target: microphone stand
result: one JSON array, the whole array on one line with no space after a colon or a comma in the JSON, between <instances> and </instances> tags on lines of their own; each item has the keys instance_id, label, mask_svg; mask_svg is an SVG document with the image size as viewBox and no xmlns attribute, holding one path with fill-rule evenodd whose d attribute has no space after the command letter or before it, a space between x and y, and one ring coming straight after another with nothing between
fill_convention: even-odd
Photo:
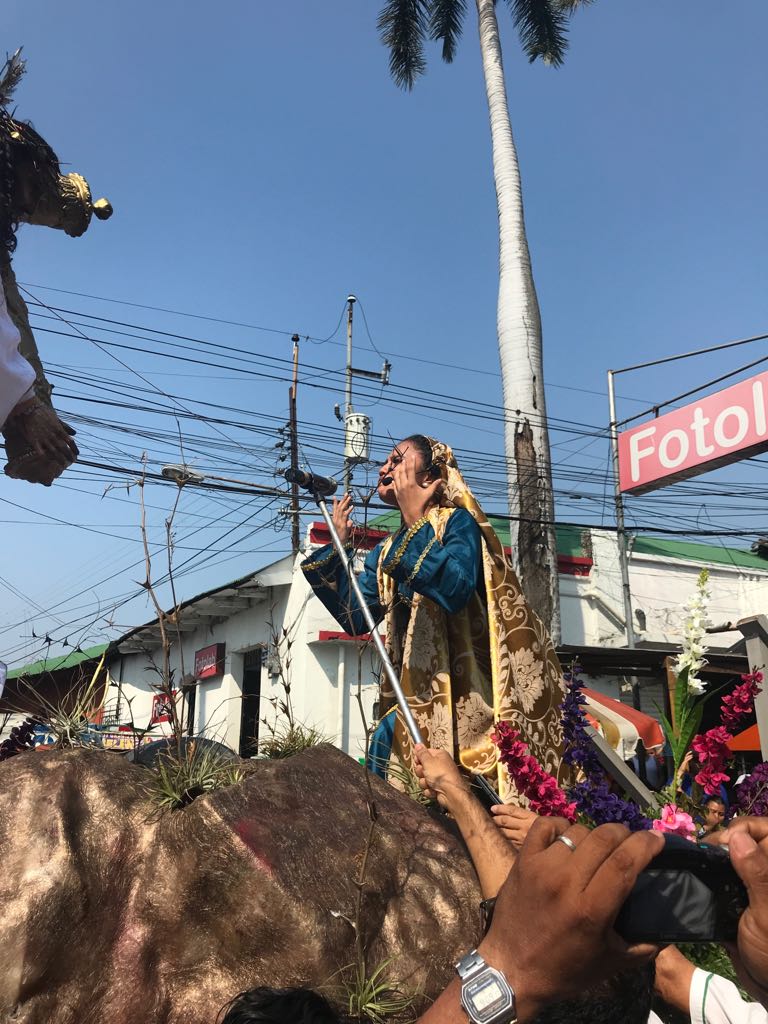
<instances>
[{"instance_id":1,"label":"microphone stand","mask_svg":"<svg viewBox=\"0 0 768 1024\"><path fill-rule=\"evenodd\" d=\"M373 616L361 589L353 567L353 560L345 549L339 537L328 509L324 496L313 490L313 497L319 508L329 530L332 542L347 571L351 587L356 597L375 647L381 659L384 671L391 685L407 728L415 744L423 744L423 738L409 706L396 671L387 652Z\"/></svg>"},{"instance_id":2,"label":"microphone stand","mask_svg":"<svg viewBox=\"0 0 768 1024\"><path fill-rule=\"evenodd\" d=\"M370 609L364 596L353 568L353 559L346 551L338 535L324 497L317 490L313 490L313 497L328 528L334 548L346 569L351 586L359 605L377 651L381 659L384 671L393 689L407 728L415 744L423 744L423 738L409 706L398 677L387 652ZM471 783L476 786L489 805L502 803L497 792L481 774L469 773Z\"/></svg>"}]
</instances>

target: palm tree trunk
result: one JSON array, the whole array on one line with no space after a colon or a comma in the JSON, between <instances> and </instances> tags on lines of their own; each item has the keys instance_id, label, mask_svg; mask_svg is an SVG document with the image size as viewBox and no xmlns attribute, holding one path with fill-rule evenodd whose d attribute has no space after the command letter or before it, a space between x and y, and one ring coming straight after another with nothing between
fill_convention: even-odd
<instances>
[{"instance_id":1,"label":"palm tree trunk","mask_svg":"<svg viewBox=\"0 0 768 1024\"><path fill-rule=\"evenodd\" d=\"M497 320L505 420L505 441L510 515L512 558L529 602L551 632L556 644L561 636L553 492L544 389L541 322L525 229L520 173L509 116L498 27L493 0L477 0L481 53L489 109L500 240L500 277Z\"/></svg>"}]
</instances>

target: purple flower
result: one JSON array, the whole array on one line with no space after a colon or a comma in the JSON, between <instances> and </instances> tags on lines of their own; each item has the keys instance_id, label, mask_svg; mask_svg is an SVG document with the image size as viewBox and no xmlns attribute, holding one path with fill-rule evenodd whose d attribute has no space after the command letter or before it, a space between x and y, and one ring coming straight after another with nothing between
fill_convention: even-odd
<instances>
[{"instance_id":1,"label":"purple flower","mask_svg":"<svg viewBox=\"0 0 768 1024\"><path fill-rule=\"evenodd\" d=\"M573 666L571 670L564 672L567 693L561 705L561 710L565 748L563 758L566 763L584 772L585 780L574 784L568 791L568 796L575 801L578 811L592 820L596 825L613 822L624 824L632 831L651 829L651 822L641 811L637 805L611 792L607 778L591 741L585 730L587 722L583 707L586 702L578 677L579 671L578 666Z\"/></svg>"},{"instance_id":2,"label":"purple flower","mask_svg":"<svg viewBox=\"0 0 768 1024\"><path fill-rule=\"evenodd\" d=\"M768 763L762 762L756 766L748 777L736 787L736 798L739 810L748 815L763 816L768 815Z\"/></svg>"}]
</instances>

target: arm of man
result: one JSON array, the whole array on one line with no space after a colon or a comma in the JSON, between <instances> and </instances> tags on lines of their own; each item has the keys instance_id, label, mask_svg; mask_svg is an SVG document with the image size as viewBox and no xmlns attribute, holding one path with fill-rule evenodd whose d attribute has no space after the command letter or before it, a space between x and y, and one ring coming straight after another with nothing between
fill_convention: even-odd
<instances>
[{"instance_id":1,"label":"arm of man","mask_svg":"<svg viewBox=\"0 0 768 1024\"><path fill-rule=\"evenodd\" d=\"M485 809L472 793L469 783L461 774L454 761L446 751L427 748L418 744L414 751L414 765L422 790L434 799L452 815L460 830L478 876L483 897L487 899L495 897L508 875L516 855L509 843L504 839Z\"/></svg>"},{"instance_id":2,"label":"arm of man","mask_svg":"<svg viewBox=\"0 0 768 1024\"><path fill-rule=\"evenodd\" d=\"M768 819L764 817L736 818L721 835L729 847L732 865L747 888L749 904L740 919L736 944L728 947L741 986L764 1006L768 1008Z\"/></svg>"},{"instance_id":3,"label":"arm of man","mask_svg":"<svg viewBox=\"0 0 768 1024\"><path fill-rule=\"evenodd\" d=\"M562 819L540 818L534 825L499 894L491 928L477 950L489 965L503 972L515 993L519 1023L528 1024L547 1003L571 998L623 970L641 966L657 954L658 948L647 944L628 946L613 929L615 918L640 873L664 845L659 834L648 831L632 833L618 824L603 825L591 831L580 825L570 825ZM461 984L454 980L420 1019L418 1024L466 1024L467 1016L460 1006ZM576 850L556 840L565 834Z\"/></svg>"}]
</instances>

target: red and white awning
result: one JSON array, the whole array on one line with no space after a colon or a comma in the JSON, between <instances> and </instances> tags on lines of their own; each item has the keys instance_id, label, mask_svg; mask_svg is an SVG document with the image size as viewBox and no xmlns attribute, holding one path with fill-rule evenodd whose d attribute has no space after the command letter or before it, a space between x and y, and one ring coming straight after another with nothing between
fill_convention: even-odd
<instances>
[{"instance_id":1,"label":"red and white awning","mask_svg":"<svg viewBox=\"0 0 768 1024\"><path fill-rule=\"evenodd\" d=\"M654 718L619 701L583 686L581 690L586 699L585 712L599 723L601 732L623 760L629 760L634 756L638 741L642 741L647 753L656 753L662 749L664 744L664 736L660 725Z\"/></svg>"}]
</instances>

